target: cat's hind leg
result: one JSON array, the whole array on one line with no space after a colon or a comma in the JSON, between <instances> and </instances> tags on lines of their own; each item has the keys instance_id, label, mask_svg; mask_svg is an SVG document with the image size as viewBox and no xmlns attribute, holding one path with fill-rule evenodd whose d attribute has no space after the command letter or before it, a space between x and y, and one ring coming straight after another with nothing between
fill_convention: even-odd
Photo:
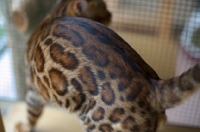
<instances>
[{"instance_id":1,"label":"cat's hind leg","mask_svg":"<svg viewBox=\"0 0 200 132\"><path fill-rule=\"evenodd\" d=\"M34 128L39 118L43 111L44 103L41 98L41 97L38 92L33 89L29 89L27 92L26 96L27 112L27 118L28 120L26 124L18 123L16 124L15 129L16 132L29 132L33 131Z\"/></svg>"}]
</instances>

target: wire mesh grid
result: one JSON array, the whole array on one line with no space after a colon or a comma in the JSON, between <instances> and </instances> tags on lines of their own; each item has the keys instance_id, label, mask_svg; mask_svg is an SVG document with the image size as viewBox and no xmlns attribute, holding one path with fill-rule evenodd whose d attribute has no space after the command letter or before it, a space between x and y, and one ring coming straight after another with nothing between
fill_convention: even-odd
<instances>
[{"instance_id":1,"label":"wire mesh grid","mask_svg":"<svg viewBox=\"0 0 200 132\"><path fill-rule=\"evenodd\" d=\"M106 2L109 10L112 12L112 22L110 26L114 30L132 46L142 57L158 74L162 78L168 78L179 75L197 62L200 57L200 43L199 39L200 33L200 4L200 0L126 0L107 0ZM1 37L3 34L11 41L5 41L12 44L6 48L5 52L1 54L0 61L1 73L0 78L3 82L0 81L0 100L18 100L24 98L25 88L25 84L24 68L22 67L23 59L24 45L18 44L25 39L18 40L19 36L16 31L9 17L11 10L10 4L8 4L13 1L0 0L0 7L4 8L4 14L0 11L0 44L2 44ZM200 127L200 105L197 100L200 100L200 93L196 93L192 98L182 105L174 109L167 110L169 124L170 123L191 126ZM7 28L5 29L1 29L2 26ZM5 20L2 24L3 16ZM4 30L4 33L1 32Z\"/></svg>"},{"instance_id":2,"label":"wire mesh grid","mask_svg":"<svg viewBox=\"0 0 200 132\"><path fill-rule=\"evenodd\" d=\"M15 100L17 99L16 94L16 89L14 83L14 76L12 64L12 55L10 47L7 45L8 41L8 29L6 23L6 18L4 12L3 12L5 9L3 2L4 1L0 1L0 7L1 5L0 12L0 65L1 69L0 80L0 98L2 99L12 101L10 100Z\"/></svg>"}]
</instances>

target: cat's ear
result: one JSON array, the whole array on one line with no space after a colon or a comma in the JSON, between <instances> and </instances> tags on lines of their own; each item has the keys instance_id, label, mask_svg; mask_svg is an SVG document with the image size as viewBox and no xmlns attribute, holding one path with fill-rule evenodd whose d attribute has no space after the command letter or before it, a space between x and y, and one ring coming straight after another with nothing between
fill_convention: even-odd
<instances>
[{"instance_id":1,"label":"cat's ear","mask_svg":"<svg viewBox=\"0 0 200 132\"><path fill-rule=\"evenodd\" d=\"M88 2L85 0L79 0L75 1L75 2L73 6L74 13L78 16L82 16L82 14L86 9L87 11L88 6Z\"/></svg>"},{"instance_id":2,"label":"cat's ear","mask_svg":"<svg viewBox=\"0 0 200 132\"><path fill-rule=\"evenodd\" d=\"M76 0L73 6L74 13L78 16L81 16L81 13L83 9L83 2L81 0L77 0L77 2Z\"/></svg>"}]
</instances>

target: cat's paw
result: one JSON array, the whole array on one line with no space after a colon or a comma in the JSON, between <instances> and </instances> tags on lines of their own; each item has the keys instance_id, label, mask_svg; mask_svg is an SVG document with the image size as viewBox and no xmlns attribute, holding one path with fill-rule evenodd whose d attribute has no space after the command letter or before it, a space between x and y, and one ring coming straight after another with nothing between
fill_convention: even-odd
<instances>
[{"instance_id":1,"label":"cat's paw","mask_svg":"<svg viewBox=\"0 0 200 132\"><path fill-rule=\"evenodd\" d=\"M32 132L32 127L30 125L21 123L22 122L18 122L15 126L14 130L15 128L15 131L13 132Z\"/></svg>"}]
</instances>

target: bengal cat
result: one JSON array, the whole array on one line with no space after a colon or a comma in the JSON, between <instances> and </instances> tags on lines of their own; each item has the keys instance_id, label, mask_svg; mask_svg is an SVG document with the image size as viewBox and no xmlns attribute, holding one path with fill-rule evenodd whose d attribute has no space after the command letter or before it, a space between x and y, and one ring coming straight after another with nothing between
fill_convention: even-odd
<instances>
[{"instance_id":1,"label":"bengal cat","mask_svg":"<svg viewBox=\"0 0 200 132\"><path fill-rule=\"evenodd\" d=\"M155 132L161 121L167 121L164 113L165 109L173 107L181 103L200 88L200 62L180 76L173 78L164 80L159 78L155 71L146 63L134 49L112 30L102 24L86 18L59 17L57 18L53 17L45 24L39 27L34 38L30 38L26 54L26 59L30 74L30 87L27 94L28 114L29 125L18 124L16 128L20 131L29 131L33 130L36 123L42 112L45 103L56 104L64 109L68 110L73 113L76 113L82 122L86 131L103 132Z\"/></svg>"}]
</instances>

